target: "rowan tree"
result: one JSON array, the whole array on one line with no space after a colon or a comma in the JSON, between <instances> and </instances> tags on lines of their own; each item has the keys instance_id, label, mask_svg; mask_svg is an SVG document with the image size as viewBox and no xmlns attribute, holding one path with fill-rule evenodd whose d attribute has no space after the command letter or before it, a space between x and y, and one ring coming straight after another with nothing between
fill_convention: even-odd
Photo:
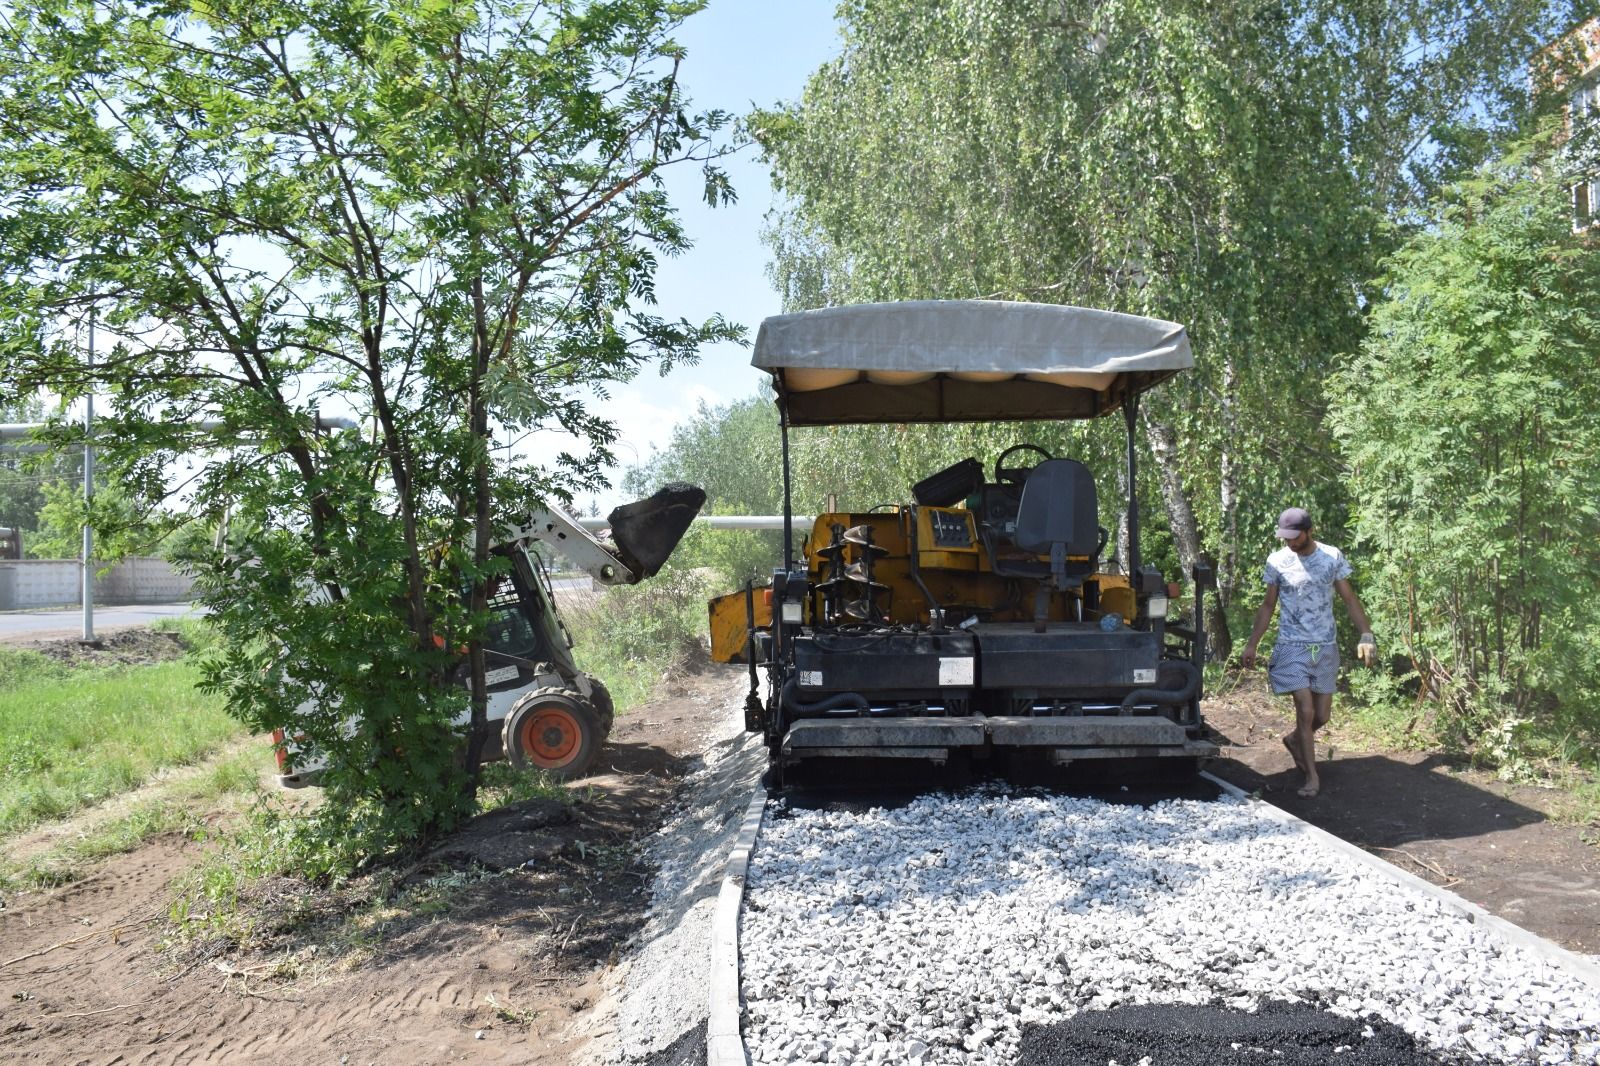
<instances>
[{"instance_id":1,"label":"rowan tree","mask_svg":"<svg viewBox=\"0 0 1600 1066\"><path fill-rule=\"evenodd\" d=\"M690 110L677 76L684 54L671 33L702 4L669 0L44 0L0 13L0 381L73 399L93 390L110 396L96 446L144 502L167 499L230 523L227 547L190 560L225 645L206 677L251 728L293 727L331 759L324 830L351 856L446 827L468 809L486 728L481 630L496 528L531 506L598 483L617 429L589 410L584 396L647 367L692 360L703 342L740 335L720 318L693 324L652 310L655 263L689 244L659 181L666 166L701 167L712 204L734 195L717 163L722 112ZM518 432L557 427L587 443L549 464L511 461L491 446L493 429ZM99 360L86 367L70 331L93 314L103 341ZM473 717L464 776L453 718L469 698ZM320 433L317 411L359 418L362 432ZM470 687L452 682L463 643L471 663ZM195 429L201 419L221 420L221 437Z\"/></svg>"}]
</instances>

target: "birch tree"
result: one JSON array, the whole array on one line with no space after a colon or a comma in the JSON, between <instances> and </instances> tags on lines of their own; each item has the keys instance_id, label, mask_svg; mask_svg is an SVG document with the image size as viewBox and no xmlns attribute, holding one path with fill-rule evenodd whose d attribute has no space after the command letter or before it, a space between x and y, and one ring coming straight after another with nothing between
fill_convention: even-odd
<instances>
[{"instance_id":1,"label":"birch tree","mask_svg":"<svg viewBox=\"0 0 1600 1066\"><path fill-rule=\"evenodd\" d=\"M1309 503L1328 529L1341 525L1344 500L1323 415L1322 377L1360 342L1365 282L1426 189L1483 139L1459 134L1464 125L1493 120L1503 102L1523 91L1526 58L1555 23L1538 2L1498 0L1468 8L1430 0L1207 3L1123 0L1094 4L1041 0L859 0L841 8L843 54L815 71L800 100L751 118L785 200L772 229L775 273L792 306L853 300L986 297L1075 303L1184 321L1192 332L1199 370L1146 399L1142 419L1180 561L1186 571L1203 545L1218 553L1224 606L1244 585L1241 548L1269 538L1272 518L1286 503ZM1221 611L1211 621L1219 652L1229 647Z\"/></svg>"}]
</instances>

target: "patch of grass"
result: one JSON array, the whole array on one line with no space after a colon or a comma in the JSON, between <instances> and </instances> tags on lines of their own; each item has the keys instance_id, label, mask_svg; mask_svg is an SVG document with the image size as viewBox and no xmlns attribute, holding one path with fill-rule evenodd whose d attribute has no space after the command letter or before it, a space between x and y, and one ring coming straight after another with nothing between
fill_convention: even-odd
<instances>
[{"instance_id":1,"label":"patch of grass","mask_svg":"<svg viewBox=\"0 0 1600 1066\"><path fill-rule=\"evenodd\" d=\"M57 887L79 879L88 863L110 855L128 852L155 836L176 832L196 832L203 826L193 812L180 806L157 802L137 804L125 815L97 828L84 836L42 852L16 864L8 862L0 867L0 885L10 889L36 889Z\"/></svg>"},{"instance_id":2,"label":"patch of grass","mask_svg":"<svg viewBox=\"0 0 1600 1066\"><path fill-rule=\"evenodd\" d=\"M40 657L9 650L0 661L0 838L68 814L139 786L162 768L191 764L243 733L242 727L226 713L219 698L196 691L197 668L186 660L132 668L66 668Z\"/></svg>"},{"instance_id":3,"label":"patch of grass","mask_svg":"<svg viewBox=\"0 0 1600 1066\"><path fill-rule=\"evenodd\" d=\"M177 634L189 655L203 654L218 646L220 638L215 628L208 619L201 617L169 618L156 619L150 626L151 630L157 632L171 632Z\"/></svg>"},{"instance_id":4,"label":"patch of grass","mask_svg":"<svg viewBox=\"0 0 1600 1066\"><path fill-rule=\"evenodd\" d=\"M153 837L176 832L202 837L210 832L202 816L204 806L261 793L261 768L269 753L263 744L262 748L222 758L202 773L176 781L156 796L132 805L126 812L91 826L83 832L18 861L0 859L0 888L9 890L55 887L79 879L88 864L107 856L129 852Z\"/></svg>"},{"instance_id":5,"label":"patch of grass","mask_svg":"<svg viewBox=\"0 0 1600 1066\"><path fill-rule=\"evenodd\" d=\"M553 774L538 770L518 770L506 762L484 764L478 798L480 812L487 812L512 804L535 799L553 800L569 806L581 798Z\"/></svg>"},{"instance_id":6,"label":"patch of grass","mask_svg":"<svg viewBox=\"0 0 1600 1066\"><path fill-rule=\"evenodd\" d=\"M495 1011L496 1016L499 1020L519 1025L525 1028L531 1026L541 1013L537 1010L517 1007L508 1000L503 1003L498 1000L493 992L487 994L485 1001L488 1006Z\"/></svg>"},{"instance_id":7,"label":"patch of grass","mask_svg":"<svg viewBox=\"0 0 1600 1066\"><path fill-rule=\"evenodd\" d=\"M0 694L22 685L23 686L64 679L71 671L68 666L32 650L0 646Z\"/></svg>"},{"instance_id":8,"label":"patch of grass","mask_svg":"<svg viewBox=\"0 0 1600 1066\"><path fill-rule=\"evenodd\" d=\"M643 585L610 587L594 601L565 609L565 617L574 639L574 655L580 667L606 684L619 713L650 699L664 676L684 669L703 656L703 639L708 627L707 607L708 579L705 574L668 568Z\"/></svg>"},{"instance_id":9,"label":"patch of grass","mask_svg":"<svg viewBox=\"0 0 1600 1066\"><path fill-rule=\"evenodd\" d=\"M508 873L475 869L450 871L402 886L409 871L388 866L357 877L316 883L297 874L306 865L299 851L303 839L290 832L289 820L296 815L275 798L264 798L247 822L224 836L202 864L181 877L170 914L178 943L220 942L248 950L284 950L284 964L274 976L291 981L333 969L350 970L372 955L397 929L455 911L470 886Z\"/></svg>"}]
</instances>

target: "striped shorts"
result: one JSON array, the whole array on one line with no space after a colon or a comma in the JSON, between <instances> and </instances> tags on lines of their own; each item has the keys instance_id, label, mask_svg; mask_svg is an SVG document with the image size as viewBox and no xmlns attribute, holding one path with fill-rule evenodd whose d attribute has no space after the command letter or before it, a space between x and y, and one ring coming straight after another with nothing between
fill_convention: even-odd
<instances>
[{"instance_id":1,"label":"striped shorts","mask_svg":"<svg viewBox=\"0 0 1600 1066\"><path fill-rule=\"evenodd\" d=\"M1314 693L1329 694L1334 693L1339 667L1339 657L1336 644L1331 641L1319 644L1279 642L1274 647L1268 666L1268 675L1273 692L1280 695L1308 688Z\"/></svg>"}]
</instances>

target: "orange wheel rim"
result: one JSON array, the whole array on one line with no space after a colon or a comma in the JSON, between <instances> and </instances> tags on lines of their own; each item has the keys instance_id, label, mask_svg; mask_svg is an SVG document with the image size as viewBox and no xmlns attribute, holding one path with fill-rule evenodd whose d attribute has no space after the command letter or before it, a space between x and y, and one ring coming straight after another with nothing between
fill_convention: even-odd
<instances>
[{"instance_id":1,"label":"orange wheel rim","mask_svg":"<svg viewBox=\"0 0 1600 1066\"><path fill-rule=\"evenodd\" d=\"M523 749L533 763L543 768L558 768L569 762L578 750L582 737L580 726L572 712L559 706L548 706L538 710L522 723L520 737Z\"/></svg>"}]
</instances>

